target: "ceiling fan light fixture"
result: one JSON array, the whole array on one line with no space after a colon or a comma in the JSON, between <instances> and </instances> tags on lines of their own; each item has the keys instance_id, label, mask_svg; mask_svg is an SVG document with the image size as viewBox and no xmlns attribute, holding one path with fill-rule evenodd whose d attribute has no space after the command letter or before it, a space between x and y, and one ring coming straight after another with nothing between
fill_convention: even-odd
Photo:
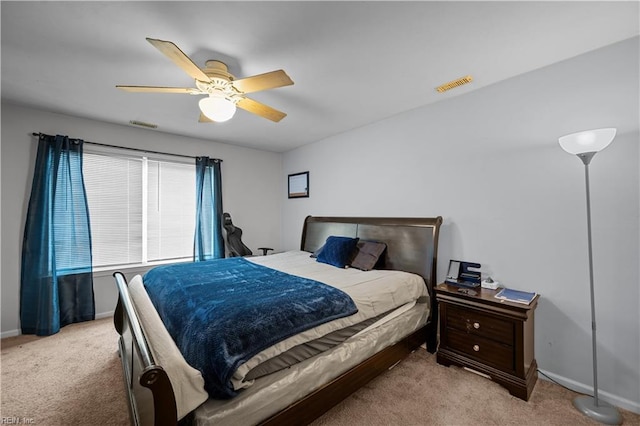
<instances>
[{"instance_id":1,"label":"ceiling fan light fixture","mask_svg":"<svg viewBox=\"0 0 640 426\"><path fill-rule=\"evenodd\" d=\"M235 103L225 98L216 94L211 94L207 97L203 98L199 101L199 107L204 115L215 122L223 122L232 118L236 111L236 107Z\"/></svg>"}]
</instances>

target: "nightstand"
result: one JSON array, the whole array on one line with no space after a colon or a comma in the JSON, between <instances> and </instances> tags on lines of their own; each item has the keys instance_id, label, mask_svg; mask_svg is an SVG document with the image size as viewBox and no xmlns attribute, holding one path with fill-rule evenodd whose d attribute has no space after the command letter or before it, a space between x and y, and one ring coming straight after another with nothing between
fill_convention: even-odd
<instances>
[{"instance_id":1,"label":"nightstand","mask_svg":"<svg viewBox=\"0 0 640 426\"><path fill-rule=\"evenodd\" d=\"M437 363L447 366L454 365L468 368L483 374L508 389L511 394L524 400L528 400L537 379L537 364L534 357L534 313L539 298L538 294L529 305L501 301L493 296L499 291L479 288L472 289L478 294L474 295L458 291L460 287L442 283L436 286L436 297L439 305L440 341L437 353Z\"/></svg>"}]
</instances>

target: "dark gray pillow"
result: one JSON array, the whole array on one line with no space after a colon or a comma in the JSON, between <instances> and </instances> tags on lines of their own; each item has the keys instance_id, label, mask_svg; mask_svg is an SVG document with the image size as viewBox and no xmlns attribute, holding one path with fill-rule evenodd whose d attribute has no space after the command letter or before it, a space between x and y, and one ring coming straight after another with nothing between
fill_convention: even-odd
<instances>
[{"instance_id":1,"label":"dark gray pillow","mask_svg":"<svg viewBox=\"0 0 640 426\"><path fill-rule=\"evenodd\" d=\"M365 271L368 271L374 268L387 247L385 243L374 241L368 241L360 240L357 245L358 250L356 255L349 266Z\"/></svg>"}]
</instances>

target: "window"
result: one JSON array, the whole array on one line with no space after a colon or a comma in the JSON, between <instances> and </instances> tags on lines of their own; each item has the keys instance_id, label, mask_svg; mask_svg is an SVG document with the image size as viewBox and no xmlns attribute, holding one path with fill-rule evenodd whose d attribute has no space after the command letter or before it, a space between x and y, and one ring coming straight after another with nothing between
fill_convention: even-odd
<instances>
[{"instance_id":1,"label":"window","mask_svg":"<svg viewBox=\"0 0 640 426\"><path fill-rule=\"evenodd\" d=\"M83 170L89 209L94 267L102 267L192 258L195 221L195 164L170 159L131 155L127 152L102 149L89 151L85 149L83 160Z\"/></svg>"}]
</instances>

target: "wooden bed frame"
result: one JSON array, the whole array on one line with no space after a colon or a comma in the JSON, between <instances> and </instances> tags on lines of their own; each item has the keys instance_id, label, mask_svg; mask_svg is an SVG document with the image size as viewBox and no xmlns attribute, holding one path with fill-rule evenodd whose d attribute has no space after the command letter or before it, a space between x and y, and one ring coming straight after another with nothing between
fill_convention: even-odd
<instances>
[{"instance_id":1,"label":"wooden bed frame","mask_svg":"<svg viewBox=\"0 0 640 426\"><path fill-rule=\"evenodd\" d=\"M407 271L422 276L429 291L431 308L430 319L426 325L397 343L384 349L263 422L264 425L296 424L301 425L310 423L362 386L404 358L426 341L428 352L435 353L437 342L437 303L433 289L436 284L436 274L438 239L442 218L375 218L353 217L318 217L308 216L305 220L301 241L301 250L312 252L321 246L329 235L350 236L368 240L383 241L387 244L383 268ZM177 425L176 401L170 381L163 367L156 364L130 296L126 279L122 273L116 272L114 276L119 292L119 297L114 316L114 325L120 335L119 347L132 425ZM190 419L188 415L181 423L189 424Z\"/></svg>"}]
</instances>

